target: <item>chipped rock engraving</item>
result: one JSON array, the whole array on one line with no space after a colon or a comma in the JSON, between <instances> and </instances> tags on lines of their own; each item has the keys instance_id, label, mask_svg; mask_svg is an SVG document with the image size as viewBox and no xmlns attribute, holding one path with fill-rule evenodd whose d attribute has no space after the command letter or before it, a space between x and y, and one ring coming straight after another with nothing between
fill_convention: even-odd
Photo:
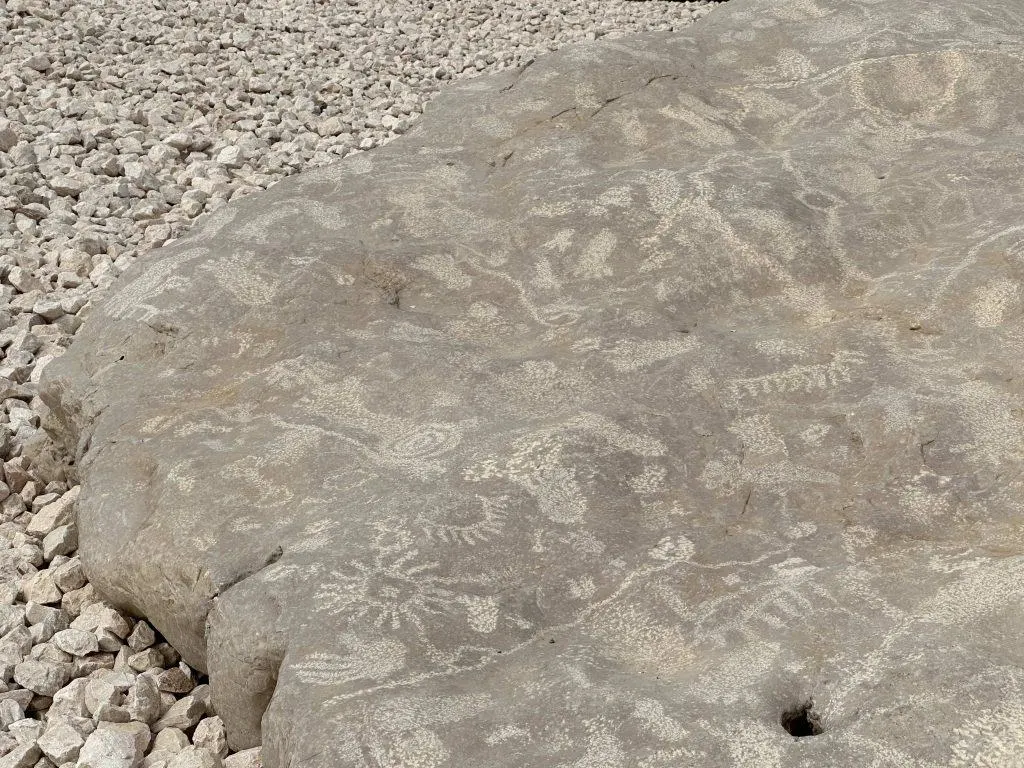
<instances>
[{"instance_id":1,"label":"chipped rock engraving","mask_svg":"<svg viewBox=\"0 0 1024 768\"><path fill-rule=\"evenodd\" d=\"M96 309L71 350L47 366L41 386L55 432L80 453L79 537L91 581L119 605L144 612L192 665L207 670L233 747L263 741L268 768L488 765L497 768L647 768L827 765L1009 765L1022 750L1020 653L1024 429L1022 274L1024 10L1016 0L993 0L983 9L950 0L730 0L707 23L682 32L568 49L505 77L452 87L407 137L236 203L208 228L161 251Z\"/></svg>"}]
</instances>

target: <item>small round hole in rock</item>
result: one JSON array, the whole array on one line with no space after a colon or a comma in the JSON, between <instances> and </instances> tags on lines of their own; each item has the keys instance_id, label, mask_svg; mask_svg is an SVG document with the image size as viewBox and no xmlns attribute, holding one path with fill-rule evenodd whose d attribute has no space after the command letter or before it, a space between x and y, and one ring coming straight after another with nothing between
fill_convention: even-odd
<instances>
[{"instance_id":1,"label":"small round hole in rock","mask_svg":"<svg viewBox=\"0 0 1024 768\"><path fill-rule=\"evenodd\" d=\"M809 700L801 704L783 711L780 721L783 728L794 737L799 738L818 735L823 732L820 717L813 709L813 701Z\"/></svg>"}]
</instances>

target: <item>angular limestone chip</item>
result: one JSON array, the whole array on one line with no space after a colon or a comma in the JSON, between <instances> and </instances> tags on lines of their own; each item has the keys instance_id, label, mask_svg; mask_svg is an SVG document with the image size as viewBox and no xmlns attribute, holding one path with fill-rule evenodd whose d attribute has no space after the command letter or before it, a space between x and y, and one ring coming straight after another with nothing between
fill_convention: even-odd
<instances>
[{"instance_id":1,"label":"angular limestone chip","mask_svg":"<svg viewBox=\"0 0 1024 768\"><path fill-rule=\"evenodd\" d=\"M54 645L64 651L76 657L86 656L99 650L98 640L94 633L83 630L69 628L55 633L52 639Z\"/></svg>"},{"instance_id":2,"label":"angular limestone chip","mask_svg":"<svg viewBox=\"0 0 1024 768\"><path fill-rule=\"evenodd\" d=\"M48 570L43 570L32 574L22 579L21 586L21 595L27 601L31 601L42 604L60 603L63 595L54 582L52 573Z\"/></svg>"},{"instance_id":3,"label":"angular limestone chip","mask_svg":"<svg viewBox=\"0 0 1024 768\"><path fill-rule=\"evenodd\" d=\"M174 703L170 708L153 726L153 730L156 734L166 728L173 727L184 731L196 725L206 712L206 706L202 701L192 696L185 696Z\"/></svg>"},{"instance_id":4,"label":"angular limestone chip","mask_svg":"<svg viewBox=\"0 0 1024 768\"><path fill-rule=\"evenodd\" d=\"M179 752L190 744L189 738L184 732L179 729L171 727L163 730L155 736L152 745L152 753L156 753L160 752L165 753L170 757Z\"/></svg>"},{"instance_id":5,"label":"angular limestone chip","mask_svg":"<svg viewBox=\"0 0 1024 768\"><path fill-rule=\"evenodd\" d=\"M198 747L204 747L222 759L228 755L228 746L225 727L221 718L217 716L206 717L198 723L193 734L193 743Z\"/></svg>"},{"instance_id":6,"label":"angular limestone chip","mask_svg":"<svg viewBox=\"0 0 1024 768\"><path fill-rule=\"evenodd\" d=\"M59 721L49 726L37 742L42 752L56 765L76 760L85 741L77 731L68 725Z\"/></svg>"},{"instance_id":7,"label":"angular limestone chip","mask_svg":"<svg viewBox=\"0 0 1024 768\"><path fill-rule=\"evenodd\" d=\"M65 525L72 521L75 511L75 505L80 493L80 486L76 486L64 494L56 501L43 507L33 517L26 528L26 533L37 538L42 538L59 526Z\"/></svg>"},{"instance_id":8,"label":"angular limestone chip","mask_svg":"<svg viewBox=\"0 0 1024 768\"><path fill-rule=\"evenodd\" d=\"M193 746L188 746L172 758L167 764L167 768L222 768L223 763L219 757L206 748Z\"/></svg>"},{"instance_id":9,"label":"angular limestone chip","mask_svg":"<svg viewBox=\"0 0 1024 768\"><path fill-rule=\"evenodd\" d=\"M77 768L136 768L141 762L146 748L150 740L149 730L144 723L102 723L85 741L78 760Z\"/></svg>"},{"instance_id":10,"label":"angular limestone chip","mask_svg":"<svg viewBox=\"0 0 1024 768\"><path fill-rule=\"evenodd\" d=\"M34 741L28 744L20 744L5 755L0 760L0 768L31 768L38 761L42 754L40 749Z\"/></svg>"},{"instance_id":11,"label":"angular limestone chip","mask_svg":"<svg viewBox=\"0 0 1024 768\"><path fill-rule=\"evenodd\" d=\"M66 664L45 661L27 660L15 666L14 675L14 680L24 688L42 696L51 696L58 692L70 679L70 666Z\"/></svg>"},{"instance_id":12,"label":"angular limestone chip","mask_svg":"<svg viewBox=\"0 0 1024 768\"><path fill-rule=\"evenodd\" d=\"M161 701L159 688L153 675L145 674L139 676L129 690L125 703L125 707L130 714L133 720L148 723L154 723L161 715Z\"/></svg>"},{"instance_id":13,"label":"angular limestone chip","mask_svg":"<svg viewBox=\"0 0 1024 768\"><path fill-rule=\"evenodd\" d=\"M224 768L263 768L261 747L256 747L235 753L224 759Z\"/></svg>"},{"instance_id":14,"label":"angular limestone chip","mask_svg":"<svg viewBox=\"0 0 1024 768\"><path fill-rule=\"evenodd\" d=\"M153 646L156 640L156 636L154 631L150 625L145 621L139 621L132 632L127 639L127 643L132 650L136 652L142 651Z\"/></svg>"}]
</instances>

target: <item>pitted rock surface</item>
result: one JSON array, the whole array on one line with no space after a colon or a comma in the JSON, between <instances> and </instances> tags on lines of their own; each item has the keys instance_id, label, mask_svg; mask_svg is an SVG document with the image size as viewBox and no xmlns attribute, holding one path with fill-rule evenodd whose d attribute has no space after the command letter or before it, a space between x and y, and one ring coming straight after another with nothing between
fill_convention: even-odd
<instances>
[{"instance_id":1,"label":"pitted rock surface","mask_svg":"<svg viewBox=\"0 0 1024 768\"><path fill-rule=\"evenodd\" d=\"M295 178L213 214L193 234L145 259L89 318L68 354L45 370L51 429L78 449L81 554L91 582L119 605L148 617L192 665L209 670L215 704L235 748L262 742L267 766L634 766L1009 765L1024 752L1022 498L1024 180L1024 7L1016 0L973 5L947 0L735 0L686 32L571 48L515 72L452 87L405 138ZM822 734L795 740L781 725L786 712L809 705Z\"/></svg>"}]
</instances>

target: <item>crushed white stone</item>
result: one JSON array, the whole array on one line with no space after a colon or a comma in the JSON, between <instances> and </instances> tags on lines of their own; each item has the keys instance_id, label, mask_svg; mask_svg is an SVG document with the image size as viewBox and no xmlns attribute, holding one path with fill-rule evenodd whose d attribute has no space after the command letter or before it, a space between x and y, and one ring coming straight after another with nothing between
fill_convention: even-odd
<instances>
[{"instance_id":1,"label":"crushed white stone","mask_svg":"<svg viewBox=\"0 0 1024 768\"><path fill-rule=\"evenodd\" d=\"M261 749L257 747L230 754L223 762L224 768L263 768Z\"/></svg>"},{"instance_id":2,"label":"crushed white stone","mask_svg":"<svg viewBox=\"0 0 1024 768\"><path fill-rule=\"evenodd\" d=\"M69 628L55 633L52 639L53 643L60 649L76 657L83 657L95 653L99 650L96 634L82 630Z\"/></svg>"},{"instance_id":3,"label":"crushed white stone","mask_svg":"<svg viewBox=\"0 0 1024 768\"><path fill-rule=\"evenodd\" d=\"M128 646L134 651L139 652L149 648L155 644L156 640L156 636L154 631L146 621L139 621L127 639Z\"/></svg>"},{"instance_id":4,"label":"crushed white stone","mask_svg":"<svg viewBox=\"0 0 1024 768\"><path fill-rule=\"evenodd\" d=\"M45 732L36 742L45 756L57 765L77 760L85 740L77 730L68 724L58 720L48 725Z\"/></svg>"},{"instance_id":5,"label":"crushed white stone","mask_svg":"<svg viewBox=\"0 0 1024 768\"><path fill-rule=\"evenodd\" d=\"M125 706L132 720L148 723L154 723L163 713L161 694L155 679L152 675L145 674L138 677L129 690L125 702Z\"/></svg>"},{"instance_id":6,"label":"crushed white stone","mask_svg":"<svg viewBox=\"0 0 1024 768\"><path fill-rule=\"evenodd\" d=\"M220 758L226 757L228 753L228 745L224 723L220 717L212 716L201 719L194 729L192 741L196 747L204 747Z\"/></svg>"},{"instance_id":7,"label":"crushed white stone","mask_svg":"<svg viewBox=\"0 0 1024 768\"><path fill-rule=\"evenodd\" d=\"M151 738L148 727L140 723L108 723L104 722L85 740L78 759L77 768L135 768L141 763Z\"/></svg>"},{"instance_id":8,"label":"crushed white stone","mask_svg":"<svg viewBox=\"0 0 1024 768\"><path fill-rule=\"evenodd\" d=\"M153 731L157 733L166 728L176 728L184 731L196 725L206 712L206 707L203 701L192 695L187 695L176 701L160 718L152 727Z\"/></svg>"},{"instance_id":9,"label":"crushed white stone","mask_svg":"<svg viewBox=\"0 0 1024 768\"><path fill-rule=\"evenodd\" d=\"M26 744L18 744L0 759L0 768L30 768L35 765L41 756L41 752L39 747L34 741Z\"/></svg>"},{"instance_id":10,"label":"crushed white stone","mask_svg":"<svg viewBox=\"0 0 1024 768\"><path fill-rule=\"evenodd\" d=\"M203 747L188 746L172 757L167 764L167 768L222 768L222 759L209 750Z\"/></svg>"},{"instance_id":11,"label":"crushed white stone","mask_svg":"<svg viewBox=\"0 0 1024 768\"><path fill-rule=\"evenodd\" d=\"M56 693L67 683L70 676L70 670L67 664L50 661L27 660L15 666L13 677L15 682L24 688L42 696L51 696Z\"/></svg>"}]
</instances>

